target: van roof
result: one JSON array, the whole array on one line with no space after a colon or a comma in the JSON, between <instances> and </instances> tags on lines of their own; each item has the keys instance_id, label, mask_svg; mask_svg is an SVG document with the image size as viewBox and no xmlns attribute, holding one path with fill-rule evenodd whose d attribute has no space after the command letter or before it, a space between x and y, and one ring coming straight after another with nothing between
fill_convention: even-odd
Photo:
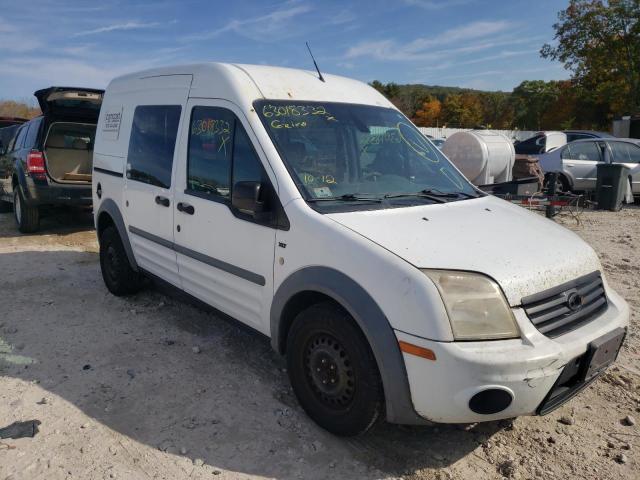
<instances>
[{"instance_id":1,"label":"van roof","mask_svg":"<svg viewBox=\"0 0 640 480\"><path fill-rule=\"evenodd\" d=\"M192 75L190 97L214 97L232 100L236 97L236 103L243 104L260 98L286 100L326 101L366 104L388 107L393 106L384 96L365 83L349 78L323 73L324 82L319 79L315 71L260 65L250 65L211 62L196 64L156 68L133 73L116 78L110 84L107 90L130 90L132 83L152 77L176 75Z\"/></svg>"}]
</instances>

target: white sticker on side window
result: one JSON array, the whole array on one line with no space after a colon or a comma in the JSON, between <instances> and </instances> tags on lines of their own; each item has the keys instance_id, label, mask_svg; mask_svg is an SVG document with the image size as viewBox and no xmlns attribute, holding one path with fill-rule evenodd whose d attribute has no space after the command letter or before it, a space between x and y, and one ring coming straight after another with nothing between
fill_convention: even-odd
<instances>
[{"instance_id":1,"label":"white sticker on side window","mask_svg":"<svg viewBox=\"0 0 640 480\"><path fill-rule=\"evenodd\" d=\"M111 140L117 140L119 136L119 132L122 118L123 111L123 107L121 105L120 107L107 109L105 112L104 121L102 129L103 134L103 138Z\"/></svg>"}]
</instances>

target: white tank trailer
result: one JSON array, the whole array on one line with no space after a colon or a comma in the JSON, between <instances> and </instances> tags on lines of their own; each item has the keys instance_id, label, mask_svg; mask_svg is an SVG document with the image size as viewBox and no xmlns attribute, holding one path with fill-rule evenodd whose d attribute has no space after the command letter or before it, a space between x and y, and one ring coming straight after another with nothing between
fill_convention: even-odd
<instances>
[{"instance_id":1,"label":"white tank trailer","mask_svg":"<svg viewBox=\"0 0 640 480\"><path fill-rule=\"evenodd\" d=\"M443 152L474 185L484 185L512 181L512 171L515 159L515 150L512 142L505 136L499 133L487 130L474 130L472 131L458 132L450 136L445 142L442 148Z\"/></svg>"}]
</instances>

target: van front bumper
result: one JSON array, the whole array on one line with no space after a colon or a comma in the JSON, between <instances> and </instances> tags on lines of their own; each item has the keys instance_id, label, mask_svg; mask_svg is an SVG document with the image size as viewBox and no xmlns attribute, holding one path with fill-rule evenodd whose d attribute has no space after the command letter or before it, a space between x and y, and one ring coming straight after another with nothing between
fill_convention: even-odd
<instances>
[{"instance_id":1,"label":"van front bumper","mask_svg":"<svg viewBox=\"0 0 640 480\"><path fill-rule=\"evenodd\" d=\"M553 339L546 337L536 330L522 309L513 309L522 334L521 339L469 342L438 342L395 331L398 340L432 350L436 356L434 361L403 352L414 409L422 417L433 422L452 423L470 423L495 420L526 415L545 414L567 401L596 378L585 374L594 346L609 338L624 336L629 320L629 307L621 297L608 290L608 308L597 318L575 330Z\"/></svg>"}]
</instances>

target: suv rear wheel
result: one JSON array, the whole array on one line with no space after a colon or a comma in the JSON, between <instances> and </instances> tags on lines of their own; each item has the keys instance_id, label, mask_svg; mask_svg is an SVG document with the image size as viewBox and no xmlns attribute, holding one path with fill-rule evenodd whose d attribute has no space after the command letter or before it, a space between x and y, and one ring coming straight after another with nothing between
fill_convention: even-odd
<instances>
[{"instance_id":1,"label":"suv rear wheel","mask_svg":"<svg viewBox=\"0 0 640 480\"><path fill-rule=\"evenodd\" d=\"M338 306L330 302L324 302L312 306L298 314L287 337L287 366L292 387L302 407L311 418L322 427L336 435L349 436L361 434L370 429L382 415L384 405L382 384L374 356L365 337L349 314Z\"/></svg>"},{"instance_id":2,"label":"suv rear wheel","mask_svg":"<svg viewBox=\"0 0 640 480\"><path fill-rule=\"evenodd\" d=\"M103 279L109 291L116 296L121 296L135 293L141 289L143 284L143 277L137 272L132 269L125 250L118 232L113 226L109 226L104 230L100 236L100 263Z\"/></svg>"},{"instance_id":3,"label":"suv rear wheel","mask_svg":"<svg viewBox=\"0 0 640 480\"><path fill-rule=\"evenodd\" d=\"M13 205L14 215L19 231L23 233L32 233L38 230L39 226L39 210L37 206L28 205L24 198L24 196L20 187L16 186L14 190L14 207Z\"/></svg>"}]
</instances>

